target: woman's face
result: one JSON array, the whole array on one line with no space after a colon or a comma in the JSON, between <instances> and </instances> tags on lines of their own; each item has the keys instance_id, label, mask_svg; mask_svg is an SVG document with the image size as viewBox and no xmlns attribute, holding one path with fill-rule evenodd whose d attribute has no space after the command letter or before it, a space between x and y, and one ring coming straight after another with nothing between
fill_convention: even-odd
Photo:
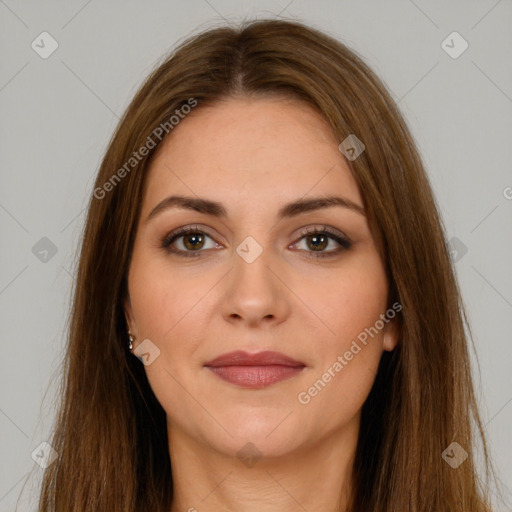
<instances>
[{"instance_id":1,"label":"woman's face","mask_svg":"<svg viewBox=\"0 0 512 512\"><path fill-rule=\"evenodd\" d=\"M313 447L316 443L357 429L361 408L371 388L383 350L392 350L396 343L396 328L386 315L388 286L385 271L364 214L362 197L327 122L313 108L297 102L274 99L233 98L213 107L198 109L181 121L157 152L150 168L129 271L129 297L124 304L130 330L136 336L135 351L144 352L145 370L154 393L167 414L169 430L233 457L248 441L264 455L275 456ZM235 359L214 369L205 365L220 355L240 350L251 354L267 351L278 352L300 363L296 366L276 365L274 360L255 361L244 367ZM190 200L189 207L168 199L176 195ZM336 196L345 200L329 204L314 200ZM174 237L184 227L187 231Z\"/></svg>"}]
</instances>

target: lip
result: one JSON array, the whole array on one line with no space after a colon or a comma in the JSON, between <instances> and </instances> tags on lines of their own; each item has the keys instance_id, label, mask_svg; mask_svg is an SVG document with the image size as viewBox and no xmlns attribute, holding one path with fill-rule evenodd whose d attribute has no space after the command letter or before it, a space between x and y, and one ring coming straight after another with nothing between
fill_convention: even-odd
<instances>
[{"instance_id":1,"label":"lip","mask_svg":"<svg viewBox=\"0 0 512 512\"><path fill-rule=\"evenodd\" d=\"M239 386L247 388L262 388L293 377L298 374L305 368L305 364L279 352L267 351L252 354L242 351L237 351L224 354L204 364L207 368L220 378L226 381Z\"/></svg>"},{"instance_id":2,"label":"lip","mask_svg":"<svg viewBox=\"0 0 512 512\"><path fill-rule=\"evenodd\" d=\"M205 363L204 366L210 367L241 366L259 366L278 365L292 367L306 366L305 364L283 354L278 352L270 351L264 351L253 354L240 350L223 354L212 360Z\"/></svg>"}]
</instances>

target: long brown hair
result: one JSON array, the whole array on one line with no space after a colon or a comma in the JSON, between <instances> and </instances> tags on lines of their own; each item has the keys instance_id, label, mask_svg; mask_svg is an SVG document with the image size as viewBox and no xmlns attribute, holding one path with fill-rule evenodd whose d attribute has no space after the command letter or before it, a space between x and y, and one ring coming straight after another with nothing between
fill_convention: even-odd
<instances>
[{"instance_id":1,"label":"long brown hair","mask_svg":"<svg viewBox=\"0 0 512 512\"><path fill-rule=\"evenodd\" d=\"M51 444L60 456L45 472L38 511L169 511L172 500L172 478L167 439L166 415L150 388L142 365L127 350L126 323L122 305L127 292L127 274L147 173L155 148L133 165L134 154L152 138L157 147L160 143L154 129L163 125L172 137L171 117L195 100L197 109L236 95L279 95L307 102L323 114L341 143L352 133L365 144L365 151L356 159L346 160L360 188L370 224L387 267L390 286L389 303L401 303L399 347L382 357L375 383L363 408L354 469L353 510L377 512L488 511L487 489L478 473L474 448L481 441L486 478L491 467L476 402L464 326L468 324L447 247L445 232L422 162L400 111L384 85L357 54L329 35L296 21L262 20L211 29L188 38L153 71L132 100L113 135L100 168L89 205L81 246L71 314L60 407ZM454 441L468 453L468 458L454 470L441 455Z\"/></svg>"}]
</instances>

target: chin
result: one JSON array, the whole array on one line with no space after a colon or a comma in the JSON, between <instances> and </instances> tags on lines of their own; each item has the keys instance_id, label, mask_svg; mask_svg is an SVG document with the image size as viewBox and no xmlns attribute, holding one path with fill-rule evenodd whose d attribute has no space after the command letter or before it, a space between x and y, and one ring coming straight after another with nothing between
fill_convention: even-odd
<instances>
[{"instance_id":1,"label":"chin","mask_svg":"<svg viewBox=\"0 0 512 512\"><path fill-rule=\"evenodd\" d=\"M229 456L237 458L242 463L250 468L262 459L267 460L270 458L276 458L283 457L292 453L297 449L297 440L276 435L273 439L260 434L259 437L253 435L245 436L234 436L233 438L225 439L221 445L216 446L217 450L224 453Z\"/></svg>"},{"instance_id":2,"label":"chin","mask_svg":"<svg viewBox=\"0 0 512 512\"><path fill-rule=\"evenodd\" d=\"M297 449L301 442L299 431L304 434L303 429L297 429L291 424L287 424L293 416L283 421L287 414L281 414L270 415L265 418L256 418L254 413L244 416L239 414L235 420L226 423L226 428L230 434L223 432L213 439L209 438L208 443L219 451L233 457L241 458L248 457L279 457L290 453Z\"/></svg>"}]
</instances>

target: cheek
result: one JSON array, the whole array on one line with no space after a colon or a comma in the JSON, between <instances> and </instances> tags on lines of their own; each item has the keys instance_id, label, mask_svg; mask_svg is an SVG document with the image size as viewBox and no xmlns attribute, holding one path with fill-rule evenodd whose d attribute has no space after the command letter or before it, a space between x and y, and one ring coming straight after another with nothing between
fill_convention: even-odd
<instances>
[{"instance_id":1,"label":"cheek","mask_svg":"<svg viewBox=\"0 0 512 512\"><path fill-rule=\"evenodd\" d=\"M347 344L368 328L374 325L381 315L385 313L387 306L388 283L383 266L375 253L370 252L357 254L347 264L328 275L322 282L318 280L311 287L309 296L314 298L314 308L320 312L320 317L329 328L322 337L324 345L324 354L332 354L332 350L341 351L348 350Z\"/></svg>"},{"instance_id":2,"label":"cheek","mask_svg":"<svg viewBox=\"0 0 512 512\"><path fill-rule=\"evenodd\" d=\"M195 372L200 369L199 360L195 361L198 344L195 328L199 328L200 317L204 317L204 309L207 304L206 294L211 285L209 276L185 277L177 271L171 271L166 263L134 252L129 280L132 309L135 316L139 336L138 340L150 339L159 348L159 356L150 364L144 367L150 385L158 401L166 411L181 411L177 418L171 417L183 426L187 423L186 418L192 418L201 413L196 402L190 393ZM194 425L188 425L189 430Z\"/></svg>"},{"instance_id":3,"label":"cheek","mask_svg":"<svg viewBox=\"0 0 512 512\"><path fill-rule=\"evenodd\" d=\"M314 430L334 431L341 425L346 425L356 416L362 407L374 383L383 350L383 330L376 327L376 323L385 311L385 303L379 296L369 297L364 293L347 295L335 302L335 296L330 304L337 304L327 321L334 332L327 336L319 343L320 347L318 359L295 398L301 409L304 420Z\"/></svg>"},{"instance_id":4,"label":"cheek","mask_svg":"<svg viewBox=\"0 0 512 512\"><path fill-rule=\"evenodd\" d=\"M298 402L308 409L307 416L313 421L326 425L336 425L348 421L362 406L374 382L383 349L383 324L380 316L385 314L387 305L387 280L379 259L371 255L352 262L349 270L341 271L328 281L337 283L335 287L330 284L314 294L315 306L321 313L321 318L329 328L321 330L326 334L315 339L319 348L317 363L310 373L309 379L297 397ZM321 411L330 411L322 415Z\"/></svg>"},{"instance_id":5,"label":"cheek","mask_svg":"<svg viewBox=\"0 0 512 512\"><path fill-rule=\"evenodd\" d=\"M138 256L135 251L130 276L130 291L131 301L139 332L141 337L154 338L157 342L165 344L174 339L179 331L184 329L186 325L190 326L191 319L201 310L203 299L214 282L207 274L198 271L196 276L172 268L164 259L142 255Z\"/></svg>"}]
</instances>

